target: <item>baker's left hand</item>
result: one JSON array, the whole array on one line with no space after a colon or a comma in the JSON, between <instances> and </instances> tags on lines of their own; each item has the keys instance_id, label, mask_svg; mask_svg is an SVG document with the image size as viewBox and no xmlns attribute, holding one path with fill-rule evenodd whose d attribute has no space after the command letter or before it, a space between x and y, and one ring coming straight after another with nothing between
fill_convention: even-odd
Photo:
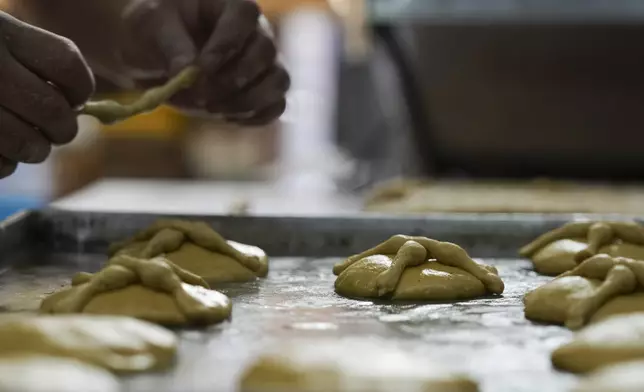
<instances>
[{"instance_id":1,"label":"baker's left hand","mask_svg":"<svg viewBox=\"0 0 644 392\"><path fill-rule=\"evenodd\" d=\"M227 120L246 125L263 125L276 119L284 112L286 105L286 93L290 85L289 75L278 59L275 43L256 3L251 0L133 0L122 14L130 37L122 46L122 58L137 82L146 87L160 84L188 65L195 64L201 68L201 76L194 86L181 92L171 99L171 104L185 110L223 115Z\"/></svg>"}]
</instances>

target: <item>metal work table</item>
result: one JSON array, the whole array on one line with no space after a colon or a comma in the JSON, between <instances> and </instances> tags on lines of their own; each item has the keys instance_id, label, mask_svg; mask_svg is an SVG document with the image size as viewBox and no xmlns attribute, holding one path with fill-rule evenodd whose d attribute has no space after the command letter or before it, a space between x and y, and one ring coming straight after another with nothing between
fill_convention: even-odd
<instances>
[{"instance_id":1,"label":"metal work table","mask_svg":"<svg viewBox=\"0 0 644 392\"><path fill-rule=\"evenodd\" d=\"M356 197L334 193L312 192L295 192L276 183L264 182L235 183L196 181L126 180L120 179L108 179L99 181L75 193L54 202L53 207L68 210L83 211L163 213L188 214L229 214L234 206L241 201L248 201L251 215L290 216L296 215L303 216L338 215L354 214L361 210L361 200Z\"/></svg>"}]
</instances>

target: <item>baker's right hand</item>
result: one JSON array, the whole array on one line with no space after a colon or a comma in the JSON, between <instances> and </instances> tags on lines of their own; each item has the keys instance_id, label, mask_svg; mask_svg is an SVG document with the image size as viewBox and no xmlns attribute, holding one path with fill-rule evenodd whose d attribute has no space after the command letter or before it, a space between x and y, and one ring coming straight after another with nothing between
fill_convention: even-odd
<instances>
[{"instance_id":1,"label":"baker's right hand","mask_svg":"<svg viewBox=\"0 0 644 392\"><path fill-rule=\"evenodd\" d=\"M85 61L74 43L67 39L24 23L0 11L0 178L11 175L19 163L40 163L47 158L53 145L66 144L73 140L77 133L76 108L84 104L94 92L94 79Z\"/></svg>"}]
</instances>

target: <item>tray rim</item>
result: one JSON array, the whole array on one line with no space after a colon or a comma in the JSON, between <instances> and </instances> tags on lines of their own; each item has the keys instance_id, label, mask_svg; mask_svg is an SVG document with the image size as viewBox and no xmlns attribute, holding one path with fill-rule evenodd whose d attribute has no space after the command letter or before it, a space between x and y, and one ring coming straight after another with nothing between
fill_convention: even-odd
<instances>
[{"instance_id":1,"label":"tray rim","mask_svg":"<svg viewBox=\"0 0 644 392\"><path fill-rule=\"evenodd\" d=\"M518 249L541 234L571 221L606 220L633 220L641 222L642 218L634 215L612 214L456 213L436 213L417 215L398 215L383 213L367 213L338 216L322 216L202 215L185 214L78 211L55 208L22 211L0 223L0 251L10 255L12 250L29 250L34 247L48 251L59 252L71 251L89 253L106 251L109 244L127 238L161 218L203 220L227 239L260 247L271 257L344 257L361 252L396 234L418 235L459 244L474 257L518 257Z\"/></svg>"}]
</instances>

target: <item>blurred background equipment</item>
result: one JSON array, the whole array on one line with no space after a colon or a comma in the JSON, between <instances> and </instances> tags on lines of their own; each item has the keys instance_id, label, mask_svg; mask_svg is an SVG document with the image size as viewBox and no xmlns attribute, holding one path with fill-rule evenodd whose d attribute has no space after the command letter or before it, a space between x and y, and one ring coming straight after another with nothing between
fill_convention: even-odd
<instances>
[{"instance_id":1,"label":"blurred background equipment","mask_svg":"<svg viewBox=\"0 0 644 392\"><path fill-rule=\"evenodd\" d=\"M530 178L535 176L614 179L638 179L644 168L639 147L644 140L644 120L640 112L644 99L644 79L640 70L644 64L644 3L636 1L537 1L523 0L457 1L421 0L398 1L374 0L368 2L368 18L374 34L374 50L370 59L358 65L346 61L343 67L340 100L339 134L341 143L371 169L368 176L361 172L363 181L371 182L397 176L417 175ZM404 144L397 139L411 136L411 143ZM410 155L416 155L416 161L407 163ZM347 102L362 102L350 107Z\"/></svg>"}]
</instances>

